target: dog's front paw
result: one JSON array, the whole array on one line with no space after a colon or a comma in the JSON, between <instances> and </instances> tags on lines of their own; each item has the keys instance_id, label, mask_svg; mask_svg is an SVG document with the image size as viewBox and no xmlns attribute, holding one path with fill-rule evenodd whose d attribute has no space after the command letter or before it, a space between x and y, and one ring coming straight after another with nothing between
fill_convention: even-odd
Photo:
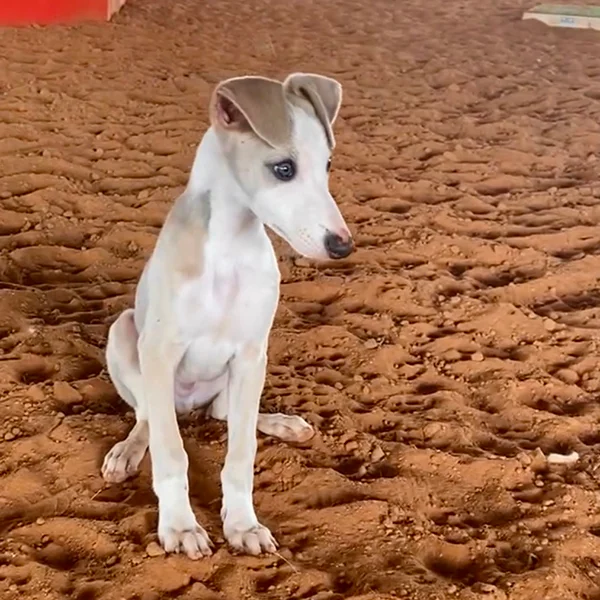
<instances>
[{"instance_id":1,"label":"dog's front paw","mask_svg":"<svg viewBox=\"0 0 600 600\"><path fill-rule=\"evenodd\" d=\"M169 515L159 517L158 537L166 553L184 553L191 559L196 560L204 556L210 556L212 553L212 543L207 533L197 522L192 512L191 515L184 519L180 518L170 518Z\"/></svg>"},{"instance_id":2,"label":"dog's front paw","mask_svg":"<svg viewBox=\"0 0 600 600\"><path fill-rule=\"evenodd\" d=\"M261 524L257 525L248 529L242 529L224 526L224 534L226 539L232 548L245 553L254 555L258 555L264 552L271 553L276 552L278 545L270 530Z\"/></svg>"}]
</instances>

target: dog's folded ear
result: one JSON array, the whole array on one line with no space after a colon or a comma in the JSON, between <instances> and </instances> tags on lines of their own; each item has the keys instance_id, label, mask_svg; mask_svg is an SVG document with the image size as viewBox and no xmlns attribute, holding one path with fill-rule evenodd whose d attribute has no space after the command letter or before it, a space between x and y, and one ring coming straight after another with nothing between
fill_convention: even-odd
<instances>
[{"instance_id":1,"label":"dog's folded ear","mask_svg":"<svg viewBox=\"0 0 600 600\"><path fill-rule=\"evenodd\" d=\"M283 85L286 92L302 97L310 102L323 126L331 149L335 146L335 139L331 128L338 114L342 99L342 85L334 79L325 76L309 73L293 73L286 78Z\"/></svg>"},{"instance_id":2,"label":"dog's folded ear","mask_svg":"<svg viewBox=\"0 0 600 600\"><path fill-rule=\"evenodd\" d=\"M248 76L229 79L222 82L215 88L211 101L210 112L211 123L219 128L232 131L252 131L267 144L273 147L283 147L291 144L292 132L292 125L291 116L282 84L278 81L258 76Z\"/></svg>"}]
</instances>

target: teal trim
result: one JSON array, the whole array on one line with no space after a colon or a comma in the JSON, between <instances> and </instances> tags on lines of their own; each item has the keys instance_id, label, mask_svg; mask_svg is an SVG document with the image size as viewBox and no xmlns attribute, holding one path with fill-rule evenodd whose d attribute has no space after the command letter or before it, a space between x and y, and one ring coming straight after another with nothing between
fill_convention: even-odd
<instances>
[{"instance_id":1,"label":"teal trim","mask_svg":"<svg viewBox=\"0 0 600 600\"><path fill-rule=\"evenodd\" d=\"M532 13L538 13L569 16L588 17L596 17L600 18L600 6L581 6L565 5L543 4L535 7L525 12Z\"/></svg>"}]
</instances>

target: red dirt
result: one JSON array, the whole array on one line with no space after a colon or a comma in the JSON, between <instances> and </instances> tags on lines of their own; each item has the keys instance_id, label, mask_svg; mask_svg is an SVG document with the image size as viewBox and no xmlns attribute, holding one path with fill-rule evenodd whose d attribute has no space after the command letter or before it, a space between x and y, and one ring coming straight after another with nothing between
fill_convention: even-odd
<instances>
[{"instance_id":1,"label":"red dirt","mask_svg":"<svg viewBox=\"0 0 600 600\"><path fill-rule=\"evenodd\" d=\"M466 0L450 2L329 0L325 1L131 0L112 24L0 31L0 456L0 597L91 600L222 599L472 599L559 600L600 598L599 446L600 194L597 188L600 108L598 33L550 29L518 20L525 5L516 0ZM317 436L301 448L261 438L256 471L256 508L282 544L281 555L255 558L232 555L219 538L219 472L224 453L224 426L195 415L181 423L191 465L191 493L196 513L219 544L215 557L194 563L181 557L147 557L147 548L155 538L156 510L146 459L141 475L123 486L105 487L98 472L104 452L127 433L133 418L106 378L103 353L108 324L131 302L135 283L165 214L186 181L195 148L207 124L207 101L213 84L225 77L251 72L280 77L293 70L312 70L338 77L345 87L331 186L356 236L358 252L338 265L313 265L277 242L283 276L282 300L272 338L264 407L301 414L319 428ZM548 465L546 455L574 451L581 455L574 465Z\"/></svg>"}]
</instances>

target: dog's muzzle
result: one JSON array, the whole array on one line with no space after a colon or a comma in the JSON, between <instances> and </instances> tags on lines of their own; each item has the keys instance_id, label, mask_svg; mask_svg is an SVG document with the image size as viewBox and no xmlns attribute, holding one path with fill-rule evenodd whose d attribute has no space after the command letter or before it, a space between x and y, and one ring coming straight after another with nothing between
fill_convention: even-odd
<instances>
[{"instance_id":1,"label":"dog's muzzle","mask_svg":"<svg viewBox=\"0 0 600 600\"><path fill-rule=\"evenodd\" d=\"M328 255L332 259L341 259L350 255L355 247L351 236L343 237L335 233L328 231L324 239L324 245Z\"/></svg>"}]
</instances>

